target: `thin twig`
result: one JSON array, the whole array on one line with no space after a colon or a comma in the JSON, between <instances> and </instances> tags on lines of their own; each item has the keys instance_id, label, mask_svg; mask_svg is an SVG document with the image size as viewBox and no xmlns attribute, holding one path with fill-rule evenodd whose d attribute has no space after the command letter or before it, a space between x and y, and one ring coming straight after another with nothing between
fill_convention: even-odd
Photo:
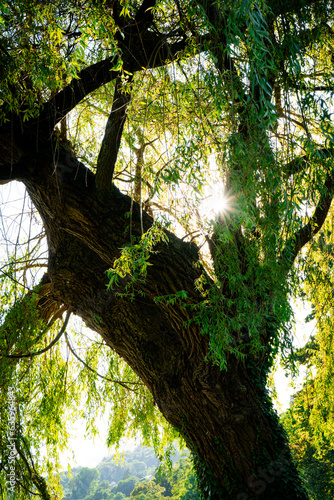
<instances>
[{"instance_id":1,"label":"thin twig","mask_svg":"<svg viewBox=\"0 0 334 500\"><path fill-rule=\"evenodd\" d=\"M67 333L65 335L67 345L68 345L69 349L71 352L75 357L77 359L90 371L95 374L99 377L109 382L118 384L122 386L128 390L134 392L134 389L131 388L127 386L127 384L142 385L144 385L140 382L132 382L130 381L125 383L125 382L115 379L111 379L104 376L100 374L95 370L89 366L86 362L79 357L72 347L69 340Z\"/></svg>"}]
</instances>

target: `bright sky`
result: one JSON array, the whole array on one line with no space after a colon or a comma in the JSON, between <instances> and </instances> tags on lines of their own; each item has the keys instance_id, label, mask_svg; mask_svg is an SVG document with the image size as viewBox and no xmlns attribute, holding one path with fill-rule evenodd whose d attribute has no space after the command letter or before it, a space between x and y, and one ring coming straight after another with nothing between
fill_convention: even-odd
<instances>
[{"instance_id":1,"label":"bright sky","mask_svg":"<svg viewBox=\"0 0 334 500\"><path fill-rule=\"evenodd\" d=\"M74 437L69 442L68 451L60 454L60 463L64 470L67 470L69 464L72 468L78 466L94 468L101 462L103 458L113 454L115 450L114 447L108 448L106 444L107 436L107 418L98 420L97 425L100 431L100 434L94 438L85 438L85 424L83 421L78 423L72 432ZM121 454L122 452L133 449L141 443L141 442L122 438L118 452Z\"/></svg>"},{"instance_id":2,"label":"bright sky","mask_svg":"<svg viewBox=\"0 0 334 500\"><path fill-rule=\"evenodd\" d=\"M300 369L300 375L293 380L291 375L286 376L286 373L282 367L278 366L277 370L274 377L278 399L277 403L275 406L279 412L284 411L288 408L291 396L302 387L306 374L306 369ZM293 344L296 348L300 348L304 346L309 339L311 335L315 335L316 329L316 324L315 320L305 324L305 317L310 314L310 309L300 301L293 307L295 314L296 326Z\"/></svg>"}]
</instances>

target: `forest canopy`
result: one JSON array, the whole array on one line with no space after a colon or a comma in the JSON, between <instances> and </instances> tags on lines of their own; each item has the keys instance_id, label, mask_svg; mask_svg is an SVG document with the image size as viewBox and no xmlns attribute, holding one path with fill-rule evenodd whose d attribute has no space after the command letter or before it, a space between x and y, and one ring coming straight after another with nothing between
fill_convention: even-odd
<instances>
[{"instance_id":1,"label":"forest canopy","mask_svg":"<svg viewBox=\"0 0 334 500\"><path fill-rule=\"evenodd\" d=\"M0 260L1 452L0 488L4 499L60 498L59 452L67 446L69 424L83 417L91 434L96 432L96 416L109 414L109 445L118 444L121 438L140 434L144 444L152 444L158 456L171 453L170 445L177 437L190 449L195 465L199 490L204 500L307 499L317 494L330 495L329 482L317 491L307 469L311 457L324 471L332 452L333 424L332 362L333 220L331 205L334 192L333 171L333 1L238 0L234 1L187 0L21 1L0 2L0 182L2 195ZM284 421L288 437L273 408L267 381L278 355L290 373L306 365L310 376ZM292 304L297 297L309 301L318 328L304 348L295 350ZM6 203L9 189L24 201Z\"/></svg>"}]
</instances>

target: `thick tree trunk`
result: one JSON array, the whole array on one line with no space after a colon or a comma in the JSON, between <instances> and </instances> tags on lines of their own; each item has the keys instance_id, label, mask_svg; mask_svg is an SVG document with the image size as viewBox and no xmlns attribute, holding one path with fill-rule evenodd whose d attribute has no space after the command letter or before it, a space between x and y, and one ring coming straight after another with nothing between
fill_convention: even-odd
<instances>
[{"instance_id":1,"label":"thick tree trunk","mask_svg":"<svg viewBox=\"0 0 334 500\"><path fill-rule=\"evenodd\" d=\"M228 368L225 372L206 360L210 344L195 322L185 324L191 317L191 308L183 308L180 302L170 306L163 300L156 304L155 298L185 290L188 294L187 304L196 304L203 299L193 284L203 271L196 265L197 255L196 248L168 233L169 243L159 243L151 257L148 276L135 300L119 296L116 292L124 292L129 281L124 277L117 290L107 290L106 270L111 267L122 246L129 242L129 219L126 215L131 209L131 200L115 188L110 204L105 209L99 202L95 193L94 175L67 156L65 151L60 153L56 166L47 152L25 159L25 168L20 168L11 175L23 181L43 220L47 233L49 249L49 273L53 298L71 307L90 327L101 335L109 346L125 359L150 390L162 414L184 437L194 456L204 498L218 500L245 500L253 498L285 500L307 498L301 487L284 435L265 392L259 383L261 367L250 361L244 364L232 357L228 358ZM131 235L140 235L141 223L138 206L133 206ZM143 223L145 231L153 221L144 213Z\"/></svg>"}]
</instances>

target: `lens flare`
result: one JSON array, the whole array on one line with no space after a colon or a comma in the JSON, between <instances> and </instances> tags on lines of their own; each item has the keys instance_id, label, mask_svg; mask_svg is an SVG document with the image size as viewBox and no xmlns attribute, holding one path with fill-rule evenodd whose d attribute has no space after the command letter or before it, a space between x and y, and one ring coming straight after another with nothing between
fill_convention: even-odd
<instances>
[{"instance_id":1,"label":"lens flare","mask_svg":"<svg viewBox=\"0 0 334 500\"><path fill-rule=\"evenodd\" d=\"M219 216L221 216L229 210L230 206L229 200L222 185L217 185L209 189L207 196L203 200L201 204L201 212L208 218L216 218Z\"/></svg>"}]
</instances>

